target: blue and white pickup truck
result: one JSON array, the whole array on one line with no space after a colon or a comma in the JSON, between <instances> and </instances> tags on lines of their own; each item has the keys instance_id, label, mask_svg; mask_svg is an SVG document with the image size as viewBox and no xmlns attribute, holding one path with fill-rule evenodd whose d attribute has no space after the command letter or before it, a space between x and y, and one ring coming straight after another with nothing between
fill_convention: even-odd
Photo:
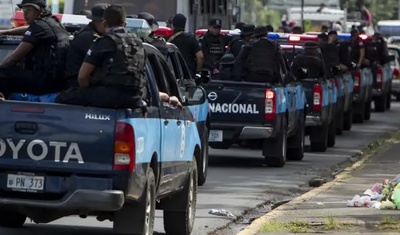
<instances>
[{"instance_id":1,"label":"blue and white pickup truck","mask_svg":"<svg viewBox=\"0 0 400 235\"><path fill-rule=\"evenodd\" d=\"M332 147L335 145L336 135L336 112L335 114L338 92L333 79L317 78L313 78L307 77L307 74L303 74L304 76L298 78L301 83L305 93L307 102L306 115L306 132L310 137L310 147L312 151L323 152L327 150L327 147ZM298 53L302 53L304 49L302 45L307 41L312 40L317 40L317 37L313 35L282 35L270 33L268 37L279 42L289 63L292 63L294 58ZM297 74L300 71L292 71L292 72Z\"/></svg>"},{"instance_id":2,"label":"blue and white pickup truck","mask_svg":"<svg viewBox=\"0 0 400 235\"><path fill-rule=\"evenodd\" d=\"M197 159L198 169L198 180L199 186L203 186L206 181L208 169L208 154L209 146L208 141L209 137L210 121L211 119L209 109L209 104L207 100L203 103L198 105L190 106L187 107L192 111L197 128L198 129L202 147L201 152L201 156ZM173 72L177 80L177 82L182 92L184 92L187 85L193 85L195 84L200 85L208 82L207 76L203 76L192 78L188 68L185 61L178 48L173 44L167 43L168 50L167 61L170 68Z\"/></svg>"},{"instance_id":3,"label":"blue and white pickup truck","mask_svg":"<svg viewBox=\"0 0 400 235\"><path fill-rule=\"evenodd\" d=\"M164 57L157 49L144 43L148 57L146 72L148 77L147 96L144 100L147 104L147 116L145 117L142 110L117 110L47 103L19 101L8 101L0 102L0 198L0 226L9 227L22 227L27 217L38 223L48 223L65 216L78 215L85 219L88 215L97 216L98 221L109 220L113 221L115 231L125 234L152 234L156 208L164 211L164 227L167 234L175 235L182 234L189 235L193 228L196 206L198 173L196 160L201 156L201 142L193 115L188 106L204 104L205 100L205 92L203 88L192 85L185 87L185 101ZM186 108L182 110L160 101L159 91L179 97ZM3 55L14 49L19 44L14 39L14 45L10 42L0 44L0 54ZM28 95L28 99L41 101Z\"/></svg>"},{"instance_id":4,"label":"blue and white pickup truck","mask_svg":"<svg viewBox=\"0 0 400 235\"><path fill-rule=\"evenodd\" d=\"M373 98L373 93L372 95L373 87L373 75L370 67L367 67L352 71L353 85L353 123L362 123L366 120L369 120L371 116L371 106ZM351 46L350 42L351 38L350 34L342 33L343 34L338 34L338 38L341 43L347 43L349 47Z\"/></svg>"},{"instance_id":5,"label":"blue and white pickup truck","mask_svg":"<svg viewBox=\"0 0 400 235\"><path fill-rule=\"evenodd\" d=\"M261 148L266 164L273 167L283 167L287 160L302 160L304 156L304 144L306 99L301 82L295 78L281 50L279 48L280 58L278 63L283 72L278 83L268 83L268 76L265 83L254 82L236 81L212 79L210 83L204 85L210 105L211 117L212 117L209 143L212 148L221 149L226 149L235 144L239 144L244 147L250 147Z\"/></svg>"}]
</instances>

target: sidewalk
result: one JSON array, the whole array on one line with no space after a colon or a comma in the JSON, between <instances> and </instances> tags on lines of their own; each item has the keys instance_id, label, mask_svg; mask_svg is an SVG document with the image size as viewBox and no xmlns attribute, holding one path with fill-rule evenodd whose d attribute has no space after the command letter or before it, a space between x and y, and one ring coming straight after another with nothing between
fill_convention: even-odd
<instances>
[{"instance_id":1,"label":"sidewalk","mask_svg":"<svg viewBox=\"0 0 400 235\"><path fill-rule=\"evenodd\" d=\"M371 188L376 183L380 183L384 179L392 179L400 173L400 142L395 142L393 145L374 156L357 169L348 175L344 175L340 178L319 188L309 192L307 196L295 199L291 202L276 209L265 216L265 220L262 219L262 225L261 232L257 233L243 231L238 234L291 234L298 233L309 234L314 233L343 234L355 233L370 234L391 234L400 234L400 210L382 210L364 207L347 207L346 202L350 200L357 194L361 196L364 191Z\"/></svg>"}]
</instances>

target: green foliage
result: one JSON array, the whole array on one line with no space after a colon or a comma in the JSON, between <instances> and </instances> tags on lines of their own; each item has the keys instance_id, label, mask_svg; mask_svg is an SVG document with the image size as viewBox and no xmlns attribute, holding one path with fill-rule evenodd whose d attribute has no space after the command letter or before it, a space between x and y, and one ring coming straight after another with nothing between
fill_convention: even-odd
<instances>
[{"instance_id":1,"label":"green foliage","mask_svg":"<svg viewBox=\"0 0 400 235\"><path fill-rule=\"evenodd\" d=\"M262 0L240 0L239 4L242 8L242 21L248 23L252 23L256 25L266 25L270 24L271 25L275 28L279 26L280 25L280 21L281 13L277 11L269 9L268 8L268 7L263 4Z\"/></svg>"},{"instance_id":2,"label":"green foliage","mask_svg":"<svg viewBox=\"0 0 400 235\"><path fill-rule=\"evenodd\" d=\"M398 0L340 0L342 8L347 8L349 12L354 11L358 11L360 6L364 4L370 11L373 17L374 24L381 20L385 20L396 19L398 18L397 14L398 8Z\"/></svg>"}]
</instances>

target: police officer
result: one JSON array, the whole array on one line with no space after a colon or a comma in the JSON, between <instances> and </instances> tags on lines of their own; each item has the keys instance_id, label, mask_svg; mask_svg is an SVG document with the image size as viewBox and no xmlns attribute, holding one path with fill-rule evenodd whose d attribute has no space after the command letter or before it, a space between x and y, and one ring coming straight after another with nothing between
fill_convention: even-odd
<instances>
[{"instance_id":1,"label":"police officer","mask_svg":"<svg viewBox=\"0 0 400 235\"><path fill-rule=\"evenodd\" d=\"M254 37L249 45L244 45L241 50L235 61L234 66L234 80L239 81L243 80L251 82L268 82L275 83L279 81L279 72L280 66L278 57L280 57L278 43L267 38L268 31L267 27L263 26L255 27L254 33Z\"/></svg>"},{"instance_id":2,"label":"police officer","mask_svg":"<svg viewBox=\"0 0 400 235\"><path fill-rule=\"evenodd\" d=\"M67 53L66 64L66 78L68 82L68 87L77 87L78 83L77 81L79 70L86 56L87 52L90 48L94 39L105 33L105 30L103 22L103 17L105 9L110 5L108 4L95 4L90 13L86 15L88 19L92 20L89 24L80 31L74 35L74 39L71 41L70 46Z\"/></svg>"},{"instance_id":3,"label":"police officer","mask_svg":"<svg viewBox=\"0 0 400 235\"><path fill-rule=\"evenodd\" d=\"M200 72L203 66L204 55L194 35L185 32L185 28L187 19L183 14L178 14L173 17L172 22L173 29L175 34L169 38L168 41L176 45L179 49L183 57L187 64L193 78L195 78L195 73ZM188 77L184 79L189 79Z\"/></svg>"},{"instance_id":4,"label":"police officer","mask_svg":"<svg viewBox=\"0 0 400 235\"><path fill-rule=\"evenodd\" d=\"M327 33L329 29L327 25L322 25L321 28L321 33Z\"/></svg>"},{"instance_id":5,"label":"police officer","mask_svg":"<svg viewBox=\"0 0 400 235\"><path fill-rule=\"evenodd\" d=\"M240 34L240 38L236 38L231 41L228 47L228 49L226 53L231 53L236 58L238 55L241 49L244 44L249 43L254 33L255 25L251 24L247 25L244 25L242 29Z\"/></svg>"},{"instance_id":6,"label":"police officer","mask_svg":"<svg viewBox=\"0 0 400 235\"><path fill-rule=\"evenodd\" d=\"M168 50L166 42L164 38L154 35L153 31L157 30L159 28L159 24L158 23L153 15L147 12L142 12L137 15L137 19L142 19L146 20L149 25L150 26L152 31L148 36L143 38L143 41L152 45L157 48L160 52L166 56L168 55Z\"/></svg>"},{"instance_id":7,"label":"police officer","mask_svg":"<svg viewBox=\"0 0 400 235\"><path fill-rule=\"evenodd\" d=\"M204 68L211 70L213 74L219 73L218 67L219 69L219 62L221 58L225 52L225 48L231 40L229 36L221 34L222 20L218 19L212 19L209 21L209 25L207 33L200 39L201 48L204 55Z\"/></svg>"},{"instance_id":8,"label":"police officer","mask_svg":"<svg viewBox=\"0 0 400 235\"><path fill-rule=\"evenodd\" d=\"M328 42L329 44L333 44L338 48L339 58L339 62L340 70L344 72L348 71L348 68L352 66L350 58L350 54L349 47L347 44L348 43L340 42L339 43L337 31L333 31L333 30L328 33L328 38L329 36Z\"/></svg>"},{"instance_id":9,"label":"police officer","mask_svg":"<svg viewBox=\"0 0 400 235\"><path fill-rule=\"evenodd\" d=\"M364 65L366 64L365 56L366 54L365 45L364 43L359 36L360 34L358 30L357 29L353 29L351 32L351 48L350 57L352 62L356 63L357 67L360 68Z\"/></svg>"},{"instance_id":10,"label":"police officer","mask_svg":"<svg viewBox=\"0 0 400 235\"><path fill-rule=\"evenodd\" d=\"M320 47L326 44L328 44L328 35L325 33L321 33L317 35L318 39L318 43Z\"/></svg>"},{"instance_id":11,"label":"police officer","mask_svg":"<svg viewBox=\"0 0 400 235\"><path fill-rule=\"evenodd\" d=\"M292 29L292 33L295 34L303 34L303 28L300 26L294 26Z\"/></svg>"},{"instance_id":12,"label":"police officer","mask_svg":"<svg viewBox=\"0 0 400 235\"><path fill-rule=\"evenodd\" d=\"M146 56L142 40L132 33L127 33L125 27L126 13L122 6L114 4L105 9L104 16L106 32L103 36L94 41L80 69L78 77L79 87L70 89L60 93L55 102L77 105L91 106L107 108L132 108L143 107L142 99L144 96L146 82L145 73L145 66Z\"/></svg>"},{"instance_id":13,"label":"police officer","mask_svg":"<svg viewBox=\"0 0 400 235\"><path fill-rule=\"evenodd\" d=\"M215 79L228 80L232 80L233 78L233 68L235 60L235 57L231 54L225 54L221 59L219 70L221 72L214 77Z\"/></svg>"},{"instance_id":14,"label":"police officer","mask_svg":"<svg viewBox=\"0 0 400 235\"><path fill-rule=\"evenodd\" d=\"M3 31L2 34L18 34L22 33L24 35L22 41L15 51L5 58L0 67L0 91L6 95L12 92L18 92L29 93L39 95L60 91L65 87L64 80L65 62L66 52L69 45L69 34L56 17L54 17L50 11L46 9L46 4L45 0L24 0L17 6L23 10L25 21L30 26ZM16 66L25 59L23 68Z\"/></svg>"},{"instance_id":15,"label":"police officer","mask_svg":"<svg viewBox=\"0 0 400 235\"><path fill-rule=\"evenodd\" d=\"M387 59L389 55L389 51L387 45L387 43L380 33L375 33L372 38L372 40L375 44L377 48L378 55L379 61L380 64L383 65L386 63L387 63Z\"/></svg>"},{"instance_id":16,"label":"police officer","mask_svg":"<svg viewBox=\"0 0 400 235\"><path fill-rule=\"evenodd\" d=\"M325 69L324 64L319 55L318 46L318 44L314 42L309 41L304 44L304 53L300 54L295 57L291 66L291 70L295 73L301 69L307 69L308 71L308 77L313 78L325 78Z\"/></svg>"}]
</instances>

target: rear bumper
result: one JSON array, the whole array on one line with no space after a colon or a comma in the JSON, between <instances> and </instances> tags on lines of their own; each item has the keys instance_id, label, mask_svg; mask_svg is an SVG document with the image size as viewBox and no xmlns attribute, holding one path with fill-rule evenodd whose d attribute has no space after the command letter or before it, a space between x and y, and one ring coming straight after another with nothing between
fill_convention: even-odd
<instances>
[{"instance_id":1,"label":"rear bumper","mask_svg":"<svg viewBox=\"0 0 400 235\"><path fill-rule=\"evenodd\" d=\"M391 86L392 93L396 93L394 94L400 93L400 80L398 79L393 79L392 82L392 88Z\"/></svg>"},{"instance_id":2,"label":"rear bumper","mask_svg":"<svg viewBox=\"0 0 400 235\"><path fill-rule=\"evenodd\" d=\"M383 89L379 88L374 88L373 87L372 92L373 97L376 97L384 95Z\"/></svg>"},{"instance_id":3,"label":"rear bumper","mask_svg":"<svg viewBox=\"0 0 400 235\"><path fill-rule=\"evenodd\" d=\"M322 118L319 116L315 116L307 115L306 118L306 126L321 126L322 124Z\"/></svg>"},{"instance_id":4,"label":"rear bumper","mask_svg":"<svg viewBox=\"0 0 400 235\"><path fill-rule=\"evenodd\" d=\"M274 135L275 128L271 126L266 126L258 125L260 126L252 125L237 124L229 123L231 124L215 123L211 123L211 132L222 131L222 140L216 141L212 139L209 140L210 143L227 142L233 142L236 140L262 139L272 138ZM211 138L212 133L210 133Z\"/></svg>"},{"instance_id":5,"label":"rear bumper","mask_svg":"<svg viewBox=\"0 0 400 235\"><path fill-rule=\"evenodd\" d=\"M52 201L32 200L26 199L0 198L0 205L13 206L21 206L39 208L49 209L66 210L73 210L102 211L116 211L122 208L125 200L124 194L122 191L112 190L107 191L85 190L77 190L66 196L61 199L62 200Z\"/></svg>"}]
</instances>

